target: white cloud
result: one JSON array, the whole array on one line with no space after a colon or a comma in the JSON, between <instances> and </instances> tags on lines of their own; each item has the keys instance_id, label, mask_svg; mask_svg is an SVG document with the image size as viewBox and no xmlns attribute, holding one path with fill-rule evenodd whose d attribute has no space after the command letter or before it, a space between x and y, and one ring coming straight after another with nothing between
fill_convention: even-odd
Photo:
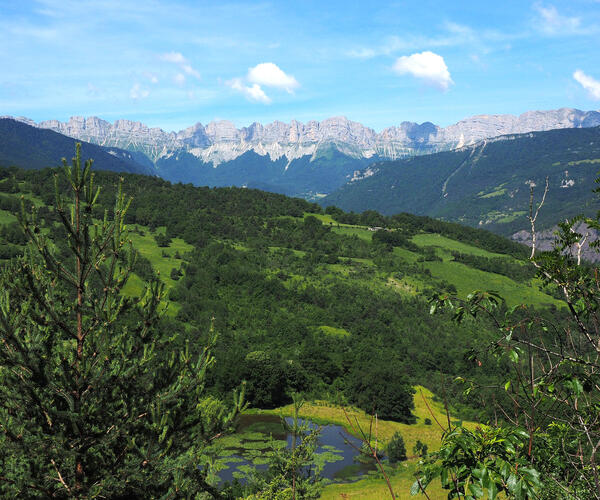
<instances>
[{"instance_id":1,"label":"white cloud","mask_svg":"<svg viewBox=\"0 0 600 500\"><path fill-rule=\"evenodd\" d=\"M292 75L288 75L275 64L270 62L266 63L261 63L249 69L246 78L237 77L225 82L227 86L245 95L247 99L268 104L272 102L271 98L263 91L263 86L284 90L291 94L301 85Z\"/></svg>"},{"instance_id":2,"label":"white cloud","mask_svg":"<svg viewBox=\"0 0 600 500\"><path fill-rule=\"evenodd\" d=\"M176 52L170 52L159 55L159 59L166 62L177 64L185 64L187 61L185 57L180 53Z\"/></svg>"},{"instance_id":3,"label":"white cloud","mask_svg":"<svg viewBox=\"0 0 600 500\"><path fill-rule=\"evenodd\" d=\"M148 97L150 93L147 89L143 89L140 85L139 83L135 83L130 90L130 97L135 100L142 99Z\"/></svg>"},{"instance_id":4,"label":"white cloud","mask_svg":"<svg viewBox=\"0 0 600 500\"><path fill-rule=\"evenodd\" d=\"M194 77L200 80L201 76L200 73L192 67L188 60L181 53L177 52L167 52L159 55L159 59L165 62L175 64L179 67L182 72L186 74ZM175 78L176 83L181 84L185 82L185 76L180 73Z\"/></svg>"},{"instance_id":5,"label":"white cloud","mask_svg":"<svg viewBox=\"0 0 600 500\"><path fill-rule=\"evenodd\" d=\"M186 80L185 75L181 73L177 73L173 78L173 80L177 85L182 86L185 84Z\"/></svg>"},{"instance_id":6,"label":"white cloud","mask_svg":"<svg viewBox=\"0 0 600 500\"><path fill-rule=\"evenodd\" d=\"M181 65L182 70L187 74L195 77L199 79L201 78L200 73L194 69L193 69L191 65L187 64L182 64L184 65Z\"/></svg>"},{"instance_id":7,"label":"white cloud","mask_svg":"<svg viewBox=\"0 0 600 500\"><path fill-rule=\"evenodd\" d=\"M293 93L293 90L300 86L299 82L291 75L287 74L279 68L276 64L268 62L269 63L261 63L254 67L249 69L247 78L250 83L283 89L289 93Z\"/></svg>"},{"instance_id":8,"label":"white cloud","mask_svg":"<svg viewBox=\"0 0 600 500\"><path fill-rule=\"evenodd\" d=\"M409 56L403 56L397 59L393 66L393 70L400 75L409 74L417 78L422 80L426 83L445 91L453 84L451 77L446 64L442 56L429 51L425 51L420 53L416 53Z\"/></svg>"},{"instance_id":9,"label":"white cloud","mask_svg":"<svg viewBox=\"0 0 600 500\"><path fill-rule=\"evenodd\" d=\"M600 100L600 81L597 80L590 76L585 74L583 71L578 69L574 72L573 77L585 90L589 93L590 97L596 100Z\"/></svg>"},{"instance_id":10,"label":"white cloud","mask_svg":"<svg viewBox=\"0 0 600 500\"><path fill-rule=\"evenodd\" d=\"M535 24L536 28L548 35L584 34L587 30L582 27L581 18L579 17L570 17L560 14L554 6L545 7L539 3L534 5L534 7L538 14Z\"/></svg>"},{"instance_id":11,"label":"white cloud","mask_svg":"<svg viewBox=\"0 0 600 500\"><path fill-rule=\"evenodd\" d=\"M247 99L258 102L263 102L261 103L267 104L271 103L271 100L262 89L259 84L255 83L251 86L245 85L241 78L235 78L226 82L225 82L227 86L245 95Z\"/></svg>"}]
</instances>

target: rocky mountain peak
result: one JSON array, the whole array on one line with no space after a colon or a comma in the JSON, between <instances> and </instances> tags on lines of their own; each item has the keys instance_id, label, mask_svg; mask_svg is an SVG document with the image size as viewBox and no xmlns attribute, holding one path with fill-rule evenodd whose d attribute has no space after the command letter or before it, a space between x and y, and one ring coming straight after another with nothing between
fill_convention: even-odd
<instances>
[{"instance_id":1,"label":"rocky mountain peak","mask_svg":"<svg viewBox=\"0 0 600 500\"><path fill-rule=\"evenodd\" d=\"M549 111L529 111L519 115L477 115L442 128L430 122L418 123L403 121L399 125L386 128L379 133L344 116L335 116L319 122L314 120L304 123L294 120L289 123L278 121L266 124L255 122L238 130L231 121L224 120L212 121L205 126L199 123L178 132L167 132L159 128L151 128L140 122L123 119L110 123L97 117L72 116L68 122L49 120L37 124L25 118L19 120L43 128L48 128L69 136L102 145L118 147L142 152L155 162L162 157L183 149L215 165L233 159L250 150L262 155L269 155L273 161L285 155L289 161L304 155L313 155L320 144L332 142L346 154L359 158L379 157L383 159L395 159L409 155L429 153L474 144L482 140L503 135L563 128L591 127L600 125L600 112L563 108Z\"/></svg>"},{"instance_id":2,"label":"rocky mountain peak","mask_svg":"<svg viewBox=\"0 0 600 500\"><path fill-rule=\"evenodd\" d=\"M231 121L223 120L209 122L205 128L206 134L212 143L227 142L237 142L241 137L240 131L237 130L235 126Z\"/></svg>"}]
</instances>

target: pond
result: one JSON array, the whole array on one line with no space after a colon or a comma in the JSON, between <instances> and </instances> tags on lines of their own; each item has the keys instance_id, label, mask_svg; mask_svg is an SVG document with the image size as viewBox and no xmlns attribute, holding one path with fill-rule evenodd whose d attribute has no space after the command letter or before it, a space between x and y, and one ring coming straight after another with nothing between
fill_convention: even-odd
<instances>
[{"instance_id":1,"label":"pond","mask_svg":"<svg viewBox=\"0 0 600 500\"><path fill-rule=\"evenodd\" d=\"M217 473L223 483L237 479L244 483L246 475L253 470L265 470L269 464L267 454L274 446L280 448L286 447L290 448L292 444L292 434L285 429L280 417L273 415L242 415L236 434L223 438L220 465L222 469ZM370 473L375 473L376 467L373 461L357 460L359 454L356 448L361 448L361 441L348 433L340 425L323 425L319 436L315 462L321 467L321 476L334 482L348 482L355 481ZM286 422L291 425L293 421L291 417L286 417ZM309 422L311 428L317 425Z\"/></svg>"}]
</instances>

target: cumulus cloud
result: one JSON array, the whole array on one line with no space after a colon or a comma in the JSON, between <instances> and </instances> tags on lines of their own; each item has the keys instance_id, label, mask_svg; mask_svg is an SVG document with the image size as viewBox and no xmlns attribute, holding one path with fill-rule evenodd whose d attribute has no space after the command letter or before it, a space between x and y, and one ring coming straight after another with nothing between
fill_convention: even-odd
<instances>
[{"instance_id":1,"label":"cumulus cloud","mask_svg":"<svg viewBox=\"0 0 600 500\"><path fill-rule=\"evenodd\" d=\"M537 28L544 33L548 35L578 34L587 31L583 29L580 17L570 17L560 14L557 9L553 6L544 7L542 4L538 3L534 7L537 12L538 16L535 22Z\"/></svg>"},{"instance_id":2,"label":"cumulus cloud","mask_svg":"<svg viewBox=\"0 0 600 500\"><path fill-rule=\"evenodd\" d=\"M261 102L265 104L268 104L272 102L270 98L266 94L259 84L255 83L250 86L246 85L241 78L235 78L224 83L228 86L246 96L246 98L252 101Z\"/></svg>"},{"instance_id":3,"label":"cumulus cloud","mask_svg":"<svg viewBox=\"0 0 600 500\"><path fill-rule=\"evenodd\" d=\"M140 84L139 83L135 83L130 90L130 97L135 100L142 99L148 97L150 93L147 89L142 88Z\"/></svg>"},{"instance_id":4,"label":"cumulus cloud","mask_svg":"<svg viewBox=\"0 0 600 500\"><path fill-rule=\"evenodd\" d=\"M299 82L291 75L287 74L274 63L266 62L268 63L261 63L248 69L248 72L245 78L236 77L225 82L226 85L246 96L249 100L268 104L273 102L263 89L263 87L268 87L280 90L284 90L292 95L294 90L300 86Z\"/></svg>"},{"instance_id":5,"label":"cumulus cloud","mask_svg":"<svg viewBox=\"0 0 600 500\"><path fill-rule=\"evenodd\" d=\"M300 86L299 82L291 75L287 74L279 68L276 64L269 62L265 63L261 63L253 67L248 70L247 79L250 83L287 90L288 93L293 93L294 90Z\"/></svg>"},{"instance_id":6,"label":"cumulus cloud","mask_svg":"<svg viewBox=\"0 0 600 500\"><path fill-rule=\"evenodd\" d=\"M431 85L445 91L453 84L448 68L442 56L429 51L425 51L420 53L416 53L409 56L403 56L397 59L393 66L393 70L400 75L410 74L416 78L423 80L426 84Z\"/></svg>"},{"instance_id":7,"label":"cumulus cloud","mask_svg":"<svg viewBox=\"0 0 600 500\"><path fill-rule=\"evenodd\" d=\"M578 69L574 72L573 77L588 93L590 97L596 100L600 100L600 81L597 80L590 76L585 74L583 71Z\"/></svg>"},{"instance_id":8,"label":"cumulus cloud","mask_svg":"<svg viewBox=\"0 0 600 500\"><path fill-rule=\"evenodd\" d=\"M184 74L192 76L198 79L202 78L201 77L200 73L192 67L188 60L181 53L177 52L167 52L159 55L159 59L165 62L177 65ZM175 77L178 84L177 79L181 80L178 75ZM183 80L185 82L185 76Z\"/></svg>"}]
</instances>

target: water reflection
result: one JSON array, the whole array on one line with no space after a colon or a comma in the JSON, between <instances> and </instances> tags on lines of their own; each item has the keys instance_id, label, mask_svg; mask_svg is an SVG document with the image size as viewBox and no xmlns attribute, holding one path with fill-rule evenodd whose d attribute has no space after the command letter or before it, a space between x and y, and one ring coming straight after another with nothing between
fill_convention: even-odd
<instances>
[{"instance_id":1,"label":"water reflection","mask_svg":"<svg viewBox=\"0 0 600 500\"><path fill-rule=\"evenodd\" d=\"M263 470L267 468L267 454L270 449L269 435L273 437L274 445L291 447L293 436L282 423L280 417L273 415L242 415L240 419L235 442L226 446L224 462L229 466L218 473L222 481L232 481L235 477L244 483L244 474L254 469ZM321 430L318 442L316 461L321 465L321 476L335 482L354 482L377 468L372 461L358 460L361 441L348 433L340 425L323 425ZM290 426L293 422L292 417L287 417L286 421ZM314 423L308 422L309 427L317 427Z\"/></svg>"}]
</instances>

